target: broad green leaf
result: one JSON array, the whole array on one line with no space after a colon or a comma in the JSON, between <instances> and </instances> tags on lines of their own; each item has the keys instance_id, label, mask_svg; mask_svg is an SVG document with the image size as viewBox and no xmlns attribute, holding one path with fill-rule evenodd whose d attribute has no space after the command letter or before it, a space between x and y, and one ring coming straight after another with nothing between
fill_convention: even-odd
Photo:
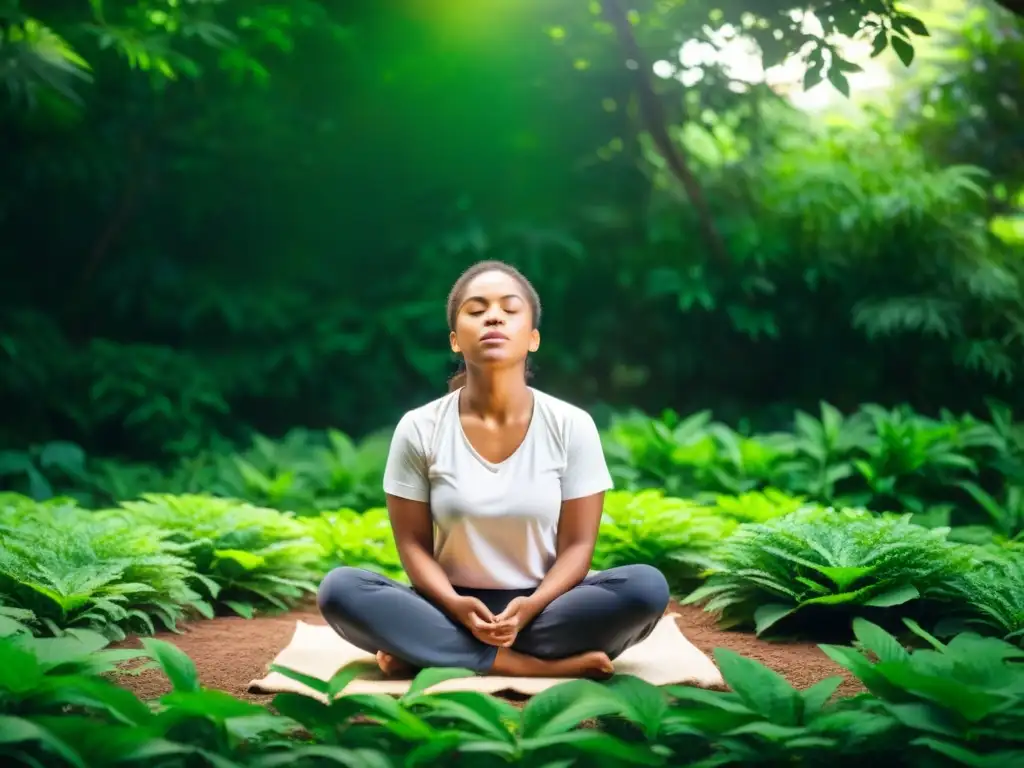
<instances>
[{"instance_id":1,"label":"broad green leaf","mask_svg":"<svg viewBox=\"0 0 1024 768\"><path fill-rule=\"evenodd\" d=\"M817 714L826 705L840 685L844 682L844 678L840 676L833 676L820 681L801 691L800 695L803 701L803 709L805 718L809 715Z\"/></svg>"},{"instance_id":2,"label":"broad green leaf","mask_svg":"<svg viewBox=\"0 0 1024 768\"><path fill-rule=\"evenodd\" d=\"M957 712L968 721L977 722L993 713L1006 707L1008 701L1006 696L974 688L947 677L939 677L920 673L903 662L881 662L873 666L874 670L894 685Z\"/></svg>"},{"instance_id":3,"label":"broad green leaf","mask_svg":"<svg viewBox=\"0 0 1024 768\"><path fill-rule=\"evenodd\" d=\"M337 696L341 695L345 688L354 680L361 675L378 669L376 664L371 662L356 662L347 665L339 669L328 682L326 693L329 701L334 700Z\"/></svg>"},{"instance_id":4,"label":"broad green leaf","mask_svg":"<svg viewBox=\"0 0 1024 768\"><path fill-rule=\"evenodd\" d=\"M428 689L448 680L465 678L477 676L473 670L460 668L428 668L420 671L413 680L407 693L402 697L405 702L411 701Z\"/></svg>"},{"instance_id":5,"label":"broad green leaf","mask_svg":"<svg viewBox=\"0 0 1024 768\"><path fill-rule=\"evenodd\" d=\"M759 606L754 613L755 628L756 634L760 635L781 620L792 614L797 610L796 606L774 603Z\"/></svg>"},{"instance_id":6,"label":"broad green leaf","mask_svg":"<svg viewBox=\"0 0 1024 768\"><path fill-rule=\"evenodd\" d=\"M0 745L22 743L27 741L37 742L58 755L68 763L79 768L86 768L86 764L75 750L48 730L24 718L0 715Z\"/></svg>"},{"instance_id":7,"label":"broad green leaf","mask_svg":"<svg viewBox=\"0 0 1024 768\"><path fill-rule=\"evenodd\" d=\"M868 650L875 654L879 661L907 661L911 655L902 646L897 639L878 626L861 618L856 618L853 623L853 631L858 641Z\"/></svg>"},{"instance_id":8,"label":"broad green leaf","mask_svg":"<svg viewBox=\"0 0 1024 768\"><path fill-rule=\"evenodd\" d=\"M170 681L174 690L181 692L194 692L200 689L197 671L194 664L185 653L175 646L165 641L152 638L144 638L141 642L146 651L159 665Z\"/></svg>"},{"instance_id":9,"label":"broad green leaf","mask_svg":"<svg viewBox=\"0 0 1024 768\"><path fill-rule=\"evenodd\" d=\"M617 760L626 765L662 765L665 759L645 745L628 744L615 737L595 729L584 729L572 731L537 735L523 739L520 745L524 752L528 753L556 746L570 746L578 750Z\"/></svg>"},{"instance_id":10,"label":"broad green leaf","mask_svg":"<svg viewBox=\"0 0 1024 768\"><path fill-rule=\"evenodd\" d=\"M756 713L773 723L786 726L795 725L799 722L802 704L799 694L782 676L754 660L746 658L728 649L717 648L714 655L724 679L741 700Z\"/></svg>"},{"instance_id":11,"label":"broad green leaf","mask_svg":"<svg viewBox=\"0 0 1024 768\"><path fill-rule=\"evenodd\" d=\"M514 743L514 737L505 722L517 723L519 719L519 712L513 708L512 716L492 703L492 697L476 692L451 692L450 694L422 695L416 701L418 707L422 707L446 717L459 721L471 728L471 732L510 743ZM456 693L465 695L456 697Z\"/></svg>"},{"instance_id":12,"label":"broad green leaf","mask_svg":"<svg viewBox=\"0 0 1024 768\"><path fill-rule=\"evenodd\" d=\"M534 696L523 709L523 738L535 738L551 736L571 730L587 719L622 712L623 706L614 695L600 684L589 680L575 680L556 685Z\"/></svg>"},{"instance_id":13,"label":"broad green leaf","mask_svg":"<svg viewBox=\"0 0 1024 768\"><path fill-rule=\"evenodd\" d=\"M623 706L623 714L638 725L649 739L657 735L662 721L668 711L668 701L665 691L632 675L616 675L607 682L606 686L619 700Z\"/></svg>"},{"instance_id":14,"label":"broad green leaf","mask_svg":"<svg viewBox=\"0 0 1024 768\"><path fill-rule=\"evenodd\" d=\"M319 678L299 672L277 664L269 664L269 671L276 672L305 686L325 696L327 695L329 682Z\"/></svg>"},{"instance_id":15,"label":"broad green leaf","mask_svg":"<svg viewBox=\"0 0 1024 768\"><path fill-rule=\"evenodd\" d=\"M849 567L839 567L819 566L817 570L834 582L840 591L848 591L854 583L875 571L875 567L871 566Z\"/></svg>"},{"instance_id":16,"label":"broad green leaf","mask_svg":"<svg viewBox=\"0 0 1024 768\"><path fill-rule=\"evenodd\" d=\"M873 607L892 607L903 604L920 597L920 592L913 584L904 584L875 595L862 604Z\"/></svg>"},{"instance_id":17,"label":"broad green leaf","mask_svg":"<svg viewBox=\"0 0 1024 768\"><path fill-rule=\"evenodd\" d=\"M237 699L225 692L216 690L195 690L191 691L175 691L162 697L161 704L180 712L221 721L231 718L249 717L266 714L266 709L258 705Z\"/></svg>"},{"instance_id":18,"label":"broad green leaf","mask_svg":"<svg viewBox=\"0 0 1024 768\"><path fill-rule=\"evenodd\" d=\"M913 740L911 744L915 746L923 746L947 757L954 761L954 764L969 766L973 768L1003 768L1024 764L1024 750L1003 750L982 754L971 750L961 745L926 737Z\"/></svg>"}]
</instances>

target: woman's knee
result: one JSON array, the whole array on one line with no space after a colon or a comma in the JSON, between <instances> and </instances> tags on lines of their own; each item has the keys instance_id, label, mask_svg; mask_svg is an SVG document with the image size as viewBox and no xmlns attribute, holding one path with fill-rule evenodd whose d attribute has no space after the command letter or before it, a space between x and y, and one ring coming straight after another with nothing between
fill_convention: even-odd
<instances>
[{"instance_id":1,"label":"woman's knee","mask_svg":"<svg viewBox=\"0 0 1024 768\"><path fill-rule=\"evenodd\" d=\"M334 569L327 574L322 581L317 592L317 605L322 615L332 621L343 621L351 615L352 611L351 603L357 592L363 580L363 574L361 570L353 567L342 566Z\"/></svg>"},{"instance_id":2,"label":"woman's knee","mask_svg":"<svg viewBox=\"0 0 1024 768\"><path fill-rule=\"evenodd\" d=\"M659 617L665 613L670 600L670 590L665 576L654 566L643 564L623 566L621 569L624 580L620 588L620 597L634 610L650 617Z\"/></svg>"}]
</instances>

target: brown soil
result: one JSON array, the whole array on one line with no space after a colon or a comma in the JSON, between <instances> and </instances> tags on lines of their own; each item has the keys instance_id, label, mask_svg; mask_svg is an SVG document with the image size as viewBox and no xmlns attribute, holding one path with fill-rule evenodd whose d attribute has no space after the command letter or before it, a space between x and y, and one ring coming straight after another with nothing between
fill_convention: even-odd
<instances>
[{"instance_id":1,"label":"brown soil","mask_svg":"<svg viewBox=\"0 0 1024 768\"><path fill-rule=\"evenodd\" d=\"M172 643L185 652L196 664L201 684L206 687L225 691L234 696L255 702L268 702L271 696L248 693L247 683L263 676L270 661L291 639L296 621L300 619L309 623L324 623L315 608L311 606L276 616L264 616L248 620L238 617L222 617L211 620L198 620L183 626L183 634L161 633L159 637ZM669 610L680 614L679 625L686 636L697 648L710 655L717 648L727 648L760 662L781 674L797 688L805 688L827 677L841 675L846 679L838 691L841 696L859 692L863 689L848 673L829 659L812 643L770 643L747 633L726 632L716 628L713 616L696 607L673 604ZM159 670L147 670L140 673L120 676L118 682L144 699L156 698L168 692L170 687L166 678ZM132 638L117 645L128 648L142 647L138 638Z\"/></svg>"}]
</instances>

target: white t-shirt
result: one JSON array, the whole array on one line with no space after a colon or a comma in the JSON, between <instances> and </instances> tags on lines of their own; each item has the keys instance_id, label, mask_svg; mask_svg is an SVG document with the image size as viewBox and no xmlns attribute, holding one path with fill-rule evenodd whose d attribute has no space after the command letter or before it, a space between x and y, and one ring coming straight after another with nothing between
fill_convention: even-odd
<instances>
[{"instance_id":1,"label":"white t-shirt","mask_svg":"<svg viewBox=\"0 0 1024 768\"><path fill-rule=\"evenodd\" d=\"M610 490L613 486L596 425L587 411L535 390L533 414L524 441L509 458L498 464L487 461L471 446L459 418L459 390L406 413L398 423L391 444L383 481L385 493L411 500L429 502L434 524L434 555L454 586L485 589L527 589L538 585L556 560L556 536L562 502Z\"/></svg>"}]
</instances>

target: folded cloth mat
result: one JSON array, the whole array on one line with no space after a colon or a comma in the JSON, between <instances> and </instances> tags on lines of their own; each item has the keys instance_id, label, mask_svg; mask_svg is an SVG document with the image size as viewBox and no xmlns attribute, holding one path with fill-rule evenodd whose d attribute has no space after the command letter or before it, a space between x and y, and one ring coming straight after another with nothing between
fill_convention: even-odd
<instances>
[{"instance_id":1,"label":"folded cloth mat","mask_svg":"<svg viewBox=\"0 0 1024 768\"><path fill-rule=\"evenodd\" d=\"M721 674L711 659L688 641L676 623L677 614L667 614L658 624L653 632L642 642L628 649L615 662L616 674L633 675L654 685L688 684L700 687L720 686L724 684ZM271 663L327 682L340 669L355 663L373 663L374 657L340 638L330 627L298 621L291 641ZM531 696L567 680L562 678L509 677L478 675L444 681L428 689L434 691L477 691L485 693L512 692ZM409 689L411 678L385 678L374 666L355 678L344 690L344 694L381 694L402 695ZM325 697L306 685L271 670L264 678L249 683L249 691L255 693L291 692L308 695L323 701Z\"/></svg>"}]
</instances>

